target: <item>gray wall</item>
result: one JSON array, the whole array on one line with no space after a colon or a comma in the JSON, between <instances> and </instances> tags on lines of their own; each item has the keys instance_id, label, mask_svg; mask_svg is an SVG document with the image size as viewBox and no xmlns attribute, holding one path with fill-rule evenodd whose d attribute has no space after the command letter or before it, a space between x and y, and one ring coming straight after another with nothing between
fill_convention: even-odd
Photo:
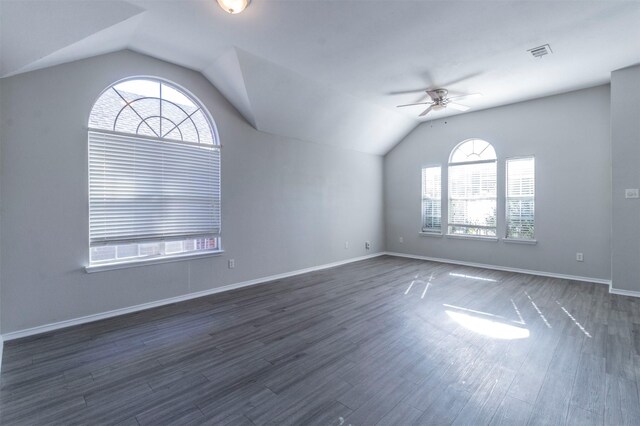
<instances>
[{"instance_id":1,"label":"gray wall","mask_svg":"<svg viewBox=\"0 0 640 426\"><path fill-rule=\"evenodd\" d=\"M2 132L3 124L1 107L0 108L0 223L1 225L2 219L3 206L2 201L2 177L3 173L2 166L2 142L3 136ZM1 247L2 235L2 228L0 225L0 354L3 352L3 343L1 334L2 328L2 251ZM0 83L0 105L1 105L2 93L2 86ZM2 356L0 355L0 370L2 363Z\"/></svg>"},{"instance_id":2,"label":"gray wall","mask_svg":"<svg viewBox=\"0 0 640 426\"><path fill-rule=\"evenodd\" d=\"M0 189L3 197L1 258L2 333L9 332L162 299L243 281L355 257L384 250L383 211L383 157L264 134L251 128L210 83L199 73L128 51L123 51L0 80L1 100L2 181ZM216 121L223 146L222 176L224 256L88 274L82 269L88 262L87 174L87 124L90 107L101 91L115 81L132 75L151 75L166 78L186 88L200 98ZM229 258L236 259L236 270L226 269ZM364 240L372 241L372 251L364 251Z\"/></svg>"},{"instance_id":3,"label":"gray wall","mask_svg":"<svg viewBox=\"0 0 640 426\"><path fill-rule=\"evenodd\" d=\"M640 199L625 199L625 188L640 188L640 65L612 72L611 80L611 109L612 175L612 197L613 211L612 234L612 286L618 289L640 291Z\"/></svg>"},{"instance_id":4,"label":"gray wall","mask_svg":"<svg viewBox=\"0 0 640 426\"><path fill-rule=\"evenodd\" d=\"M608 85L423 123L385 157L385 212L387 250L395 252L601 279L610 279L611 195L609 98L610 90ZM536 158L536 246L499 242L420 236L421 216L421 166L439 164L446 166L451 149L458 143L469 138L481 138L493 144L498 156L498 194L504 194L504 158L533 154ZM504 235L504 201L498 204L498 232ZM584 252L584 262L575 261L576 252ZM442 215L446 219L446 201Z\"/></svg>"}]
</instances>

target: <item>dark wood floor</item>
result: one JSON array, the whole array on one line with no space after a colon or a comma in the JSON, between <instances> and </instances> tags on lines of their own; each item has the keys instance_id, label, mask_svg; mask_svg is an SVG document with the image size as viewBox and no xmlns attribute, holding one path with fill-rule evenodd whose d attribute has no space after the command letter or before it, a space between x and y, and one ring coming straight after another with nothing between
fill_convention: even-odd
<instances>
[{"instance_id":1,"label":"dark wood floor","mask_svg":"<svg viewBox=\"0 0 640 426\"><path fill-rule=\"evenodd\" d=\"M227 424L238 425L271 424L370 425L379 424L640 424L638 381L640 374L640 300L608 294L606 286L390 257L382 257L59 331L6 344L1 379L0 408L1 424Z\"/></svg>"}]
</instances>

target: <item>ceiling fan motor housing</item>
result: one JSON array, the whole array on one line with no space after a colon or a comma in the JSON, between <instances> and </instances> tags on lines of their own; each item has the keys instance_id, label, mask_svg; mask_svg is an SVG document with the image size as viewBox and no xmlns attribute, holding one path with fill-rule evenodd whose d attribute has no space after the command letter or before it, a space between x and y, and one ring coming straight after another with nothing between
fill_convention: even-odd
<instances>
[{"instance_id":1,"label":"ceiling fan motor housing","mask_svg":"<svg viewBox=\"0 0 640 426\"><path fill-rule=\"evenodd\" d=\"M434 92L437 94L440 99L442 99L446 97L448 93L448 91L449 90L440 88L433 91Z\"/></svg>"}]
</instances>

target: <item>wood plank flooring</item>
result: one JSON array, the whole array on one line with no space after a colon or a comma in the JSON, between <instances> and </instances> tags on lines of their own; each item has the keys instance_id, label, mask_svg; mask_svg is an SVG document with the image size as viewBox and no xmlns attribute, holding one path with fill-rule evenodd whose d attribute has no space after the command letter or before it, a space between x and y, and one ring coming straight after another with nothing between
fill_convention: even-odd
<instances>
[{"instance_id":1,"label":"wood plank flooring","mask_svg":"<svg viewBox=\"0 0 640 426\"><path fill-rule=\"evenodd\" d=\"M0 416L1 424L109 424L132 425L193 424L250 425L277 424L314 425L511 425L515 424L640 425L638 381L640 374L640 300L608 294L607 286L385 256L281 280L6 343L1 377Z\"/></svg>"}]
</instances>

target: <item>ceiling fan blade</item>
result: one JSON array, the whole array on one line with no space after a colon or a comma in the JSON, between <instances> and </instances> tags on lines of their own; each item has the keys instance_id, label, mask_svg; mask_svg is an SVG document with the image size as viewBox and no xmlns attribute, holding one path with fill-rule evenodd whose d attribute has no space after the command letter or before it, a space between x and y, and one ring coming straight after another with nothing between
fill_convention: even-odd
<instances>
[{"instance_id":1,"label":"ceiling fan blade","mask_svg":"<svg viewBox=\"0 0 640 426\"><path fill-rule=\"evenodd\" d=\"M480 72L474 72L469 74L468 74L454 80L451 80L443 84L442 83L442 87L448 87L453 86L457 84L466 80L474 78L484 73Z\"/></svg>"},{"instance_id":2,"label":"ceiling fan blade","mask_svg":"<svg viewBox=\"0 0 640 426\"><path fill-rule=\"evenodd\" d=\"M453 99L470 98L475 98L484 96L480 93L472 93L474 94L470 94L460 95L448 97L448 99Z\"/></svg>"},{"instance_id":3,"label":"ceiling fan blade","mask_svg":"<svg viewBox=\"0 0 640 426\"><path fill-rule=\"evenodd\" d=\"M470 109L470 108L471 107L467 106L453 102L449 102L448 104L447 102L447 107L450 107L457 110L462 111L466 111Z\"/></svg>"},{"instance_id":4,"label":"ceiling fan blade","mask_svg":"<svg viewBox=\"0 0 640 426\"><path fill-rule=\"evenodd\" d=\"M429 113L432 110L433 106L434 105L430 105L429 107L420 114L419 113L419 117L422 117Z\"/></svg>"},{"instance_id":5,"label":"ceiling fan blade","mask_svg":"<svg viewBox=\"0 0 640 426\"><path fill-rule=\"evenodd\" d=\"M424 93L424 88L420 88L422 89L408 90L398 91L394 91L387 93L390 95L403 95L419 93Z\"/></svg>"},{"instance_id":6,"label":"ceiling fan blade","mask_svg":"<svg viewBox=\"0 0 640 426\"><path fill-rule=\"evenodd\" d=\"M419 105L432 105L432 102L420 102L418 103L413 103L409 104L399 105L396 107L403 107Z\"/></svg>"},{"instance_id":7,"label":"ceiling fan blade","mask_svg":"<svg viewBox=\"0 0 640 426\"><path fill-rule=\"evenodd\" d=\"M435 90L426 90L425 92L428 94L431 99L435 101L441 98Z\"/></svg>"}]
</instances>

